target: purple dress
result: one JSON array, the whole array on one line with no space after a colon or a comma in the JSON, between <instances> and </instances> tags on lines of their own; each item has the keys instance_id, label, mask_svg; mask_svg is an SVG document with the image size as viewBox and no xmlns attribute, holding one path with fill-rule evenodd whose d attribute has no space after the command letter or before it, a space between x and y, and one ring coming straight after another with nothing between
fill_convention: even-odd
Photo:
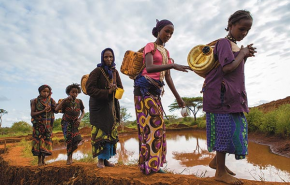
<instances>
[{"instance_id":1,"label":"purple dress","mask_svg":"<svg viewBox=\"0 0 290 185\"><path fill-rule=\"evenodd\" d=\"M236 155L236 159L243 159L248 153L248 128L246 119L243 112L249 112L245 88L244 63L243 60L236 69L230 73L225 74L221 68L229 64L235 60L239 52L233 52L232 50L230 41L224 38L218 41L215 48L214 53L218 58L220 65L215 69L214 69L206 76L204 85L202 90L203 92L203 108L206 113L207 131L207 140L208 150L228 153Z\"/></svg>"}]
</instances>

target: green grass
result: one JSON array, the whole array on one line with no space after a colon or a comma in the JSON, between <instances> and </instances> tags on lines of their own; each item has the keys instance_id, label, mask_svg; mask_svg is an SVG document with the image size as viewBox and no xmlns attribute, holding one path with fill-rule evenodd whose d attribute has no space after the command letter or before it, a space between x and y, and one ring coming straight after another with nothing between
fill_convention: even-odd
<instances>
[{"instance_id":1,"label":"green grass","mask_svg":"<svg viewBox=\"0 0 290 185\"><path fill-rule=\"evenodd\" d=\"M266 134L267 135L275 135L280 136L284 138L290 137L290 104L286 104L281 106L277 109L273 111L267 113L263 113L263 112L256 108L251 109L251 111L246 116L247 119L249 132L253 132L258 131Z\"/></svg>"},{"instance_id":2,"label":"green grass","mask_svg":"<svg viewBox=\"0 0 290 185\"><path fill-rule=\"evenodd\" d=\"M97 163L98 161L97 157L93 158L93 157L92 153L88 153L90 154L85 154L83 158L76 161L87 163Z\"/></svg>"},{"instance_id":3,"label":"green grass","mask_svg":"<svg viewBox=\"0 0 290 185\"><path fill-rule=\"evenodd\" d=\"M24 147L22 152L22 156L26 158L33 158L31 162L31 165L36 165L38 161L38 158L33 156L31 151L32 147L31 145L31 141L28 141L24 139L23 139L16 145Z\"/></svg>"},{"instance_id":4,"label":"green grass","mask_svg":"<svg viewBox=\"0 0 290 185\"><path fill-rule=\"evenodd\" d=\"M33 132L26 133L20 132L10 132L12 133L8 133L6 134L0 135L0 138L9 137L25 136L27 136Z\"/></svg>"}]
</instances>

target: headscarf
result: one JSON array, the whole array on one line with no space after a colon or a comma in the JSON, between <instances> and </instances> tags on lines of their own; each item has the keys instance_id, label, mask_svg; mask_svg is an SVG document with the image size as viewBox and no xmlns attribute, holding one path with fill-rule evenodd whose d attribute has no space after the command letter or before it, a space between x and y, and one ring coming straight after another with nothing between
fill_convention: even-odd
<instances>
[{"instance_id":1,"label":"headscarf","mask_svg":"<svg viewBox=\"0 0 290 185\"><path fill-rule=\"evenodd\" d=\"M157 19L156 20L156 25L153 29L152 32L153 36L157 38L159 30L160 32L162 28L168 25L172 25L174 24L170 21L165 19L160 21Z\"/></svg>"},{"instance_id":2,"label":"headscarf","mask_svg":"<svg viewBox=\"0 0 290 185\"><path fill-rule=\"evenodd\" d=\"M45 89L45 88L49 88L50 94L49 95L53 94L52 93L51 91L52 91L51 87L49 85L43 84L45 85L41 85L38 89L40 95L41 91Z\"/></svg>"},{"instance_id":3,"label":"headscarf","mask_svg":"<svg viewBox=\"0 0 290 185\"><path fill-rule=\"evenodd\" d=\"M115 63L115 58L113 50L111 48L107 48L103 50L101 54L101 63L98 64L97 67L103 67L105 70L109 75L109 79L112 79L112 69L114 69L116 64ZM113 61L111 65L112 66L107 66L104 61L104 54L106 50L107 52L107 50L111 51L113 56Z\"/></svg>"}]
</instances>

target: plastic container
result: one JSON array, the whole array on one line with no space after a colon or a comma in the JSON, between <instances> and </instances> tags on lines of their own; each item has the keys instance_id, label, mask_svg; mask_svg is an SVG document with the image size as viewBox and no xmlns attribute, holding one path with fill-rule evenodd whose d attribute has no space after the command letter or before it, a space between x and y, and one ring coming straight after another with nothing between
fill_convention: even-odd
<instances>
[{"instance_id":1,"label":"plastic container","mask_svg":"<svg viewBox=\"0 0 290 185\"><path fill-rule=\"evenodd\" d=\"M125 90L121 88L117 88L115 94L115 98L117 99L121 99L123 95L124 91Z\"/></svg>"}]
</instances>

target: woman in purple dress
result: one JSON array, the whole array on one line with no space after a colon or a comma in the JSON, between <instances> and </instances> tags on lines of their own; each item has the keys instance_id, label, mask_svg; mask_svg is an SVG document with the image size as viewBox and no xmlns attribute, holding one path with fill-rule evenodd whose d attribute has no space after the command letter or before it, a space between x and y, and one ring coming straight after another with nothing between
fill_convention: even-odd
<instances>
[{"instance_id":1,"label":"woman in purple dress","mask_svg":"<svg viewBox=\"0 0 290 185\"><path fill-rule=\"evenodd\" d=\"M225 166L225 159L226 153L235 154L236 159L244 159L248 152L248 144L247 137L248 133L247 122L243 112L249 112L245 88L244 65L247 57L253 57L256 52L254 47L251 44L244 48L243 45L240 49L237 45L237 41L240 41L245 38L251 28L253 20L249 11L239 10L229 17L227 31L229 32L226 38L220 39L215 46L214 53L217 57L220 65L207 74L203 88L203 108L206 113L207 131L207 143L209 152L216 151L216 155L209 165L212 168L216 169L215 180L224 182L230 184L240 184L244 183L232 175L236 175Z\"/></svg>"}]
</instances>

